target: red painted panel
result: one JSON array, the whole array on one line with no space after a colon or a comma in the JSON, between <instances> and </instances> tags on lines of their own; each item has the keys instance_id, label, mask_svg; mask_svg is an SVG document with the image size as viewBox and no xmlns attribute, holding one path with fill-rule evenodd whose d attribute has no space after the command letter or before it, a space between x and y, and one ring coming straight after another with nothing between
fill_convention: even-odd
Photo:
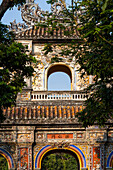
<instances>
[{"instance_id":1,"label":"red painted panel","mask_svg":"<svg viewBox=\"0 0 113 170\"><path fill-rule=\"evenodd\" d=\"M20 148L20 167L23 168L24 168L28 169L28 158L29 160L28 155L28 148Z\"/></svg>"},{"instance_id":2,"label":"red painted panel","mask_svg":"<svg viewBox=\"0 0 113 170\"><path fill-rule=\"evenodd\" d=\"M73 139L73 134L72 133L68 134L69 133L65 134L61 134L57 133L59 134L47 134L47 139Z\"/></svg>"},{"instance_id":3,"label":"red painted panel","mask_svg":"<svg viewBox=\"0 0 113 170\"><path fill-rule=\"evenodd\" d=\"M98 165L100 165L100 148L99 147L95 147L94 149L93 147L93 167L96 168L97 168Z\"/></svg>"}]
</instances>

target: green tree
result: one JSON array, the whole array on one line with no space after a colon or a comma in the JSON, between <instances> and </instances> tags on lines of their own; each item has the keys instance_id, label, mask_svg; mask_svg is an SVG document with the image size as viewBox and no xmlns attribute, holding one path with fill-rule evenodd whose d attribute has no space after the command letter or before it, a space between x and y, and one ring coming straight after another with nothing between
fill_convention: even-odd
<instances>
[{"instance_id":1,"label":"green tree","mask_svg":"<svg viewBox=\"0 0 113 170\"><path fill-rule=\"evenodd\" d=\"M8 31L7 26L6 26L1 23L0 24L0 120L1 122L4 118L2 114L2 111L3 107L10 107L10 106L15 104L17 95L22 89L26 84L24 80L25 77L33 76L32 75L34 71L33 66L32 68L31 63L35 61L33 57L31 55L27 55L26 52L28 52L28 51L27 47L25 47L20 43L15 42L13 33ZM25 0L3 0L0 5L0 21L7 10L12 8L15 6L21 5L25 3L27 1Z\"/></svg>"},{"instance_id":2,"label":"green tree","mask_svg":"<svg viewBox=\"0 0 113 170\"><path fill-rule=\"evenodd\" d=\"M8 170L8 163L6 159L5 160L5 156L4 158L0 153L0 169L3 170Z\"/></svg>"},{"instance_id":3,"label":"green tree","mask_svg":"<svg viewBox=\"0 0 113 170\"><path fill-rule=\"evenodd\" d=\"M85 107L82 111L77 114L78 120L83 123L83 126L87 127L88 125L92 125L96 123L101 126L105 124L108 121L113 118L113 0L82 0L80 1L72 1L72 6L69 8L64 10L63 13L65 19L67 15L68 20L64 19L62 22L57 19L57 16L53 16L50 12L47 22L43 24L44 23L38 24L40 25L49 27L49 33L53 36L53 31L60 28L64 29L64 34L70 36L74 35L74 30L77 30L80 40L79 42L72 40L71 43L60 44L60 46L64 46L63 51L62 49L61 55L67 55L72 57L74 56L76 57L76 61L80 66L79 70L82 74L81 77L83 78L85 74L94 76L94 81L85 91L86 93L90 93L90 97L88 97L85 103ZM48 54L50 48L50 52L53 50L49 43L49 47L46 45L44 50L46 51L45 54ZM71 32L66 31L66 27L71 27ZM48 3L53 3L57 0L48 0Z\"/></svg>"},{"instance_id":4,"label":"green tree","mask_svg":"<svg viewBox=\"0 0 113 170\"><path fill-rule=\"evenodd\" d=\"M95 77L94 80L94 84L93 84L87 89L90 93L90 96L85 103L86 107L82 112L78 113L78 119L83 122L83 124L85 127L89 125L93 125L95 123L99 124L101 126L105 124L108 120L113 118L113 1L111 0L90 0L92 1L87 0L83 0L78 6L78 10L82 12L78 16L80 24L79 22L78 27L79 25L78 31L79 29L81 39L83 40L82 43L77 46L77 54L76 56L77 60L81 67L79 70L83 72L83 76L84 75L86 71L88 75L92 75Z\"/></svg>"},{"instance_id":5,"label":"green tree","mask_svg":"<svg viewBox=\"0 0 113 170\"><path fill-rule=\"evenodd\" d=\"M26 84L24 80L25 76L26 77L32 76L32 74L34 70L30 63L34 61L34 58L30 55L26 55L27 50L28 52L27 47L25 47L20 43L15 42L14 39L14 35L10 32L8 30L6 26L0 23L0 35L1 39L0 44L0 113L3 113L2 112L2 108L5 107L9 107L13 104L15 104L16 99L18 92L20 92L22 89ZM1 121L3 118L2 114L0 114Z\"/></svg>"},{"instance_id":6,"label":"green tree","mask_svg":"<svg viewBox=\"0 0 113 170\"><path fill-rule=\"evenodd\" d=\"M42 168L40 169L45 170L78 170L78 165L77 160L71 155L66 153L60 152L62 153L57 153L51 154L45 157L45 158L42 163Z\"/></svg>"}]
</instances>

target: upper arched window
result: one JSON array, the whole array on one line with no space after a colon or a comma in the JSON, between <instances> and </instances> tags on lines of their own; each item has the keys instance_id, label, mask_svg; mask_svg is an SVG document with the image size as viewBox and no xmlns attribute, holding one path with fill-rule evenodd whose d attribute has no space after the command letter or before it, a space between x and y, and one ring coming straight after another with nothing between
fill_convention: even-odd
<instances>
[{"instance_id":1,"label":"upper arched window","mask_svg":"<svg viewBox=\"0 0 113 170\"><path fill-rule=\"evenodd\" d=\"M48 91L64 91L71 90L71 81L69 75L63 72L54 72L56 73L52 73L48 78Z\"/></svg>"},{"instance_id":2,"label":"upper arched window","mask_svg":"<svg viewBox=\"0 0 113 170\"><path fill-rule=\"evenodd\" d=\"M61 90L64 91L68 90L72 90L72 74L71 69L67 66L63 64L54 64L48 68L47 72L46 76L47 74L46 84L46 88L49 92L50 90L54 91L59 90L57 91Z\"/></svg>"}]
</instances>

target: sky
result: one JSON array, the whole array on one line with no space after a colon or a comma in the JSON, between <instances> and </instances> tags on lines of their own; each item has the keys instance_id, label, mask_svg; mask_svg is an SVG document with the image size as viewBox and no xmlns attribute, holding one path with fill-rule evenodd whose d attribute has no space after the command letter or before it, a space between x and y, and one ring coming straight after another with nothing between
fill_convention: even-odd
<instances>
[{"instance_id":1,"label":"sky","mask_svg":"<svg viewBox=\"0 0 113 170\"><path fill-rule=\"evenodd\" d=\"M65 90L71 90L71 82L70 77L65 73L61 72L57 72L52 74L51 74L48 79L48 90L50 91L51 90L55 91L60 90L58 91Z\"/></svg>"},{"instance_id":2,"label":"sky","mask_svg":"<svg viewBox=\"0 0 113 170\"><path fill-rule=\"evenodd\" d=\"M54 73L49 76L48 83L48 90L69 90L71 89L70 84L70 79L68 75L66 73L62 72L58 72ZM3 17L1 21L2 21L3 25L4 24L10 25L10 22L13 22L16 18L16 23L20 22L21 23L23 22L21 16L21 12L20 10L19 12L17 7L13 7L13 9L7 11ZM35 3L38 3L41 8L46 11L46 10L50 10L51 5L50 7L50 5L46 3L46 0L35 0ZM67 7L70 4L71 0L66 0ZM0 5L2 1L3 0L0 0Z\"/></svg>"}]
</instances>

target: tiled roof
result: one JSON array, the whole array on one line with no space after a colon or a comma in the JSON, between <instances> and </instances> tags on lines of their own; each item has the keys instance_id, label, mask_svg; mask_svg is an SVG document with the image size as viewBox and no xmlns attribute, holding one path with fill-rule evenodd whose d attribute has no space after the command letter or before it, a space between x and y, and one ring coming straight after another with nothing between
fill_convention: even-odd
<instances>
[{"instance_id":1,"label":"tiled roof","mask_svg":"<svg viewBox=\"0 0 113 170\"><path fill-rule=\"evenodd\" d=\"M24 122L29 123L33 122L36 123L41 123L48 122L53 123L53 120L55 120L55 123L65 121L65 122L69 122L71 120L75 121L76 120L75 117L76 113L82 109L82 106L35 106L31 107L18 107L8 108L3 110L3 113L6 118L5 123L16 123L16 122L20 123Z\"/></svg>"},{"instance_id":2,"label":"tiled roof","mask_svg":"<svg viewBox=\"0 0 113 170\"><path fill-rule=\"evenodd\" d=\"M71 28L67 27L69 28L66 28L66 30L59 28L58 30L54 30L53 33L53 35L52 35L48 32L48 28L47 27L43 28L39 27L38 29L36 26L31 27L33 28L27 29L26 30L16 33L16 39L26 39L24 40L28 39L32 40L33 38L33 40L42 39L77 39L79 38L77 30L74 31L73 35L68 35L66 36L64 32L66 31L70 33L71 32Z\"/></svg>"}]
</instances>

